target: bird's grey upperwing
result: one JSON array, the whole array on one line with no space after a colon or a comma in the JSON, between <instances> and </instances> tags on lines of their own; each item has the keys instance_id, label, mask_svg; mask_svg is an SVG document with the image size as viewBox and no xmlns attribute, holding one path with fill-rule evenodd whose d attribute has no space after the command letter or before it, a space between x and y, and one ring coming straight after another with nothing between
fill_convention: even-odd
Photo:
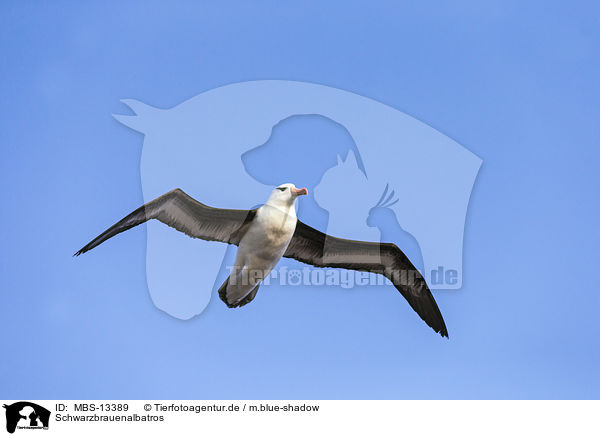
<instances>
[{"instance_id":1,"label":"bird's grey upperwing","mask_svg":"<svg viewBox=\"0 0 600 436\"><path fill-rule=\"evenodd\" d=\"M238 245L256 214L256 209L248 210L222 209L207 206L194 199L181 190L177 188L140 207L105 231L78 251L75 256L85 253L108 239L122 232L134 227L151 219L156 219L193 238L197 238L209 241L216 241Z\"/></svg>"},{"instance_id":2,"label":"bird's grey upperwing","mask_svg":"<svg viewBox=\"0 0 600 436\"><path fill-rule=\"evenodd\" d=\"M402 251L395 244L358 241L338 238L330 236L305 224L298 220L294 234L283 257L292 258L301 262L318 267L329 267L370 272L380 274L388 278L405 298L413 309L431 328L444 337L448 337L447 329L441 313L425 280Z\"/></svg>"}]
</instances>

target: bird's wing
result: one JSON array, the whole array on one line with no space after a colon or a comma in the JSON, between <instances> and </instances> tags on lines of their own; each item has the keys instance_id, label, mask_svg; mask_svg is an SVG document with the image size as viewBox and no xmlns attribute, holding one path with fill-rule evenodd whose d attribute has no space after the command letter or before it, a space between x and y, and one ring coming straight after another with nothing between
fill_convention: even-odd
<instances>
[{"instance_id":1,"label":"bird's wing","mask_svg":"<svg viewBox=\"0 0 600 436\"><path fill-rule=\"evenodd\" d=\"M142 206L115 224L90 242L75 254L77 256L90 250L110 238L126 230L152 219L156 219L191 237L212 241L218 241L238 245L240 241L256 214L256 209L249 210L220 209L207 206L192 198L180 189L175 189Z\"/></svg>"},{"instance_id":2,"label":"bird's wing","mask_svg":"<svg viewBox=\"0 0 600 436\"><path fill-rule=\"evenodd\" d=\"M424 279L403 252L395 244L357 241L338 238L327 235L305 224L298 220L295 232L283 257L292 258L301 262L318 267L329 267L371 272L381 274L390 280L419 316L432 328L442 336L448 337L448 333L441 313Z\"/></svg>"}]
</instances>

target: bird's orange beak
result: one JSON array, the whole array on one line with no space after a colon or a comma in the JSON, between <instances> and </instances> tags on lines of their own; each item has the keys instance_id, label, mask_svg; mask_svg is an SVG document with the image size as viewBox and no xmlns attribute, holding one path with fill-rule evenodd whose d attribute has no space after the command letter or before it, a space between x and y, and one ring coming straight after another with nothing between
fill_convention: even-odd
<instances>
[{"instance_id":1,"label":"bird's orange beak","mask_svg":"<svg viewBox=\"0 0 600 436\"><path fill-rule=\"evenodd\" d=\"M293 188L293 194L297 196L303 195L307 195L308 193L307 189L305 188L297 189L299 188Z\"/></svg>"}]
</instances>

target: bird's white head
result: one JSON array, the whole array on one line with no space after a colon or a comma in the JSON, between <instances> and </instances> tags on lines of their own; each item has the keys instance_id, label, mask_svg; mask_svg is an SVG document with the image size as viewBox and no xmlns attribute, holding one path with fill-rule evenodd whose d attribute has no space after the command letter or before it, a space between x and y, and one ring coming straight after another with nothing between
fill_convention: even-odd
<instances>
[{"instance_id":1,"label":"bird's white head","mask_svg":"<svg viewBox=\"0 0 600 436\"><path fill-rule=\"evenodd\" d=\"M285 183L275 188L272 192L267 202L269 204L279 206L288 206L293 205L295 201L299 196L309 194L306 188L299 189L293 184L289 183Z\"/></svg>"}]
</instances>

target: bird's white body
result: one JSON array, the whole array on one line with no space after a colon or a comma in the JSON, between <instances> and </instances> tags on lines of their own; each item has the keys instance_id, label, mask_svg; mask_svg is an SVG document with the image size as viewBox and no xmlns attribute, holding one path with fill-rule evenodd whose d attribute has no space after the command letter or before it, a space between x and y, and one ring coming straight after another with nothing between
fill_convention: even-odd
<instances>
[{"instance_id":1,"label":"bird's white body","mask_svg":"<svg viewBox=\"0 0 600 436\"><path fill-rule=\"evenodd\" d=\"M230 304L236 304L253 291L258 284L268 275L283 256L293 236L297 222L295 207L296 195L291 194L291 190L296 188L291 184L280 185L286 188L288 192L275 190L269 198L266 204L257 210L257 214L252 224L240 242L233 267L226 290L227 299Z\"/></svg>"}]
</instances>

